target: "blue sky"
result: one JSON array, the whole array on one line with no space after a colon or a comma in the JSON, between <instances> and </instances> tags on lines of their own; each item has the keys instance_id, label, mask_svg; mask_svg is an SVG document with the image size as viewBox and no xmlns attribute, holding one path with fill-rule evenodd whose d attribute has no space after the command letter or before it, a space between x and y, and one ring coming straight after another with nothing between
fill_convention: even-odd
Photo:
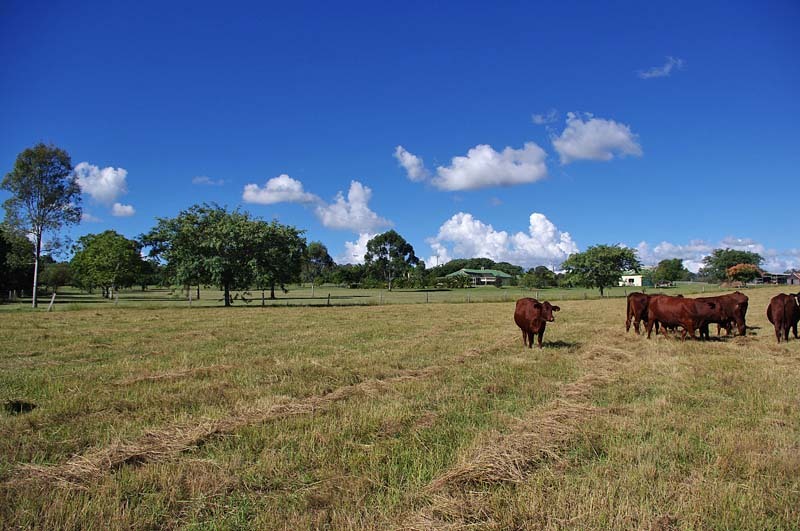
<instances>
[{"instance_id":1,"label":"blue sky","mask_svg":"<svg viewBox=\"0 0 800 531\"><path fill-rule=\"evenodd\" d=\"M431 266L457 256L484 256L526 265L558 265L568 253L601 243L636 246L646 263L679 256L693 269L716 246L760 251L771 271L800 266L797 214L800 95L800 5L796 2L617 2L610 6L592 2L487 2L321 3L85 2L10 0L0 3L0 169L7 174L19 152L41 140L67 149L82 179L86 220L70 232L74 236L112 228L132 238L194 203L212 201L307 230L307 239L323 241L339 262L356 260L368 236L394 227Z\"/></svg>"}]
</instances>

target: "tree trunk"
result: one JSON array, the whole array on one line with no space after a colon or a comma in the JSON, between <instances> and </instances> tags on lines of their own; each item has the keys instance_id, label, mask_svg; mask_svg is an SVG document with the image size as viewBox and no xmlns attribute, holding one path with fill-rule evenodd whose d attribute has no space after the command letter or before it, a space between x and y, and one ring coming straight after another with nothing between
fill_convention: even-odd
<instances>
[{"instance_id":1,"label":"tree trunk","mask_svg":"<svg viewBox=\"0 0 800 531\"><path fill-rule=\"evenodd\" d=\"M39 262L41 250L41 244L42 236L40 232L37 236L35 252L34 276L33 280L32 303L32 308L37 308L38 303L37 296L38 282Z\"/></svg>"},{"instance_id":2,"label":"tree trunk","mask_svg":"<svg viewBox=\"0 0 800 531\"><path fill-rule=\"evenodd\" d=\"M601 286L599 287L600 291L601 299L604 295L604 290L603 286Z\"/></svg>"},{"instance_id":3,"label":"tree trunk","mask_svg":"<svg viewBox=\"0 0 800 531\"><path fill-rule=\"evenodd\" d=\"M196 300L200 300L200 286L198 283L196 291Z\"/></svg>"},{"instance_id":4,"label":"tree trunk","mask_svg":"<svg viewBox=\"0 0 800 531\"><path fill-rule=\"evenodd\" d=\"M224 293L225 307L229 307L230 305L230 294L229 285L225 283L224 288Z\"/></svg>"},{"instance_id":5,"label":"tree trunk","mask_svg":"<svg viewBox=\"0 0 800 531\"><path fill-rule=\"evenodd\" d=\"M270 299L273 300L276 298L275 295L275 284L274 282L270 284Z\"/></svg>"}]
</instances>

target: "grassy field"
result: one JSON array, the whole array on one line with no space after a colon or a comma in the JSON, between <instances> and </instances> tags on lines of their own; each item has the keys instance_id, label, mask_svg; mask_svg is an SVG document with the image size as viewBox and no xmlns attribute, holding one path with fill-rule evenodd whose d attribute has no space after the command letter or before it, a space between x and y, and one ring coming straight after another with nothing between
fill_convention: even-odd
<instances>
[{"instance_id":1,"label":"grassy field","mask_svg":"<svg viewBox=\"0 0 800 531\"><path fill-rule=\"evenodd\" d=\"M571 288L529 289L508 286L500 288L489 286L461 289L398 289L390 291L383 289L351 289L330 285L318 286L312 289L310 285L291 285L286 292L276 291L276 299L270 300L267 291L262 302L262 292L257 290L232 292L234 306L277 306L329 306L442 303L504 302L513 301L521 297L532 297L551 300L582 300L600 298L599 289ZM91 294L69 287L59 289L53 305L53 311L73 310L106 306L158 308L178 307L218 307L223 305L223 292L203 287L198 300L195 287L191 291L191 302L184 290L167 288L133 289L122 290L113 299L103 299L98 292ZM717 284L695 283L667 289L644 288L647 293L692 294L720 292L721 288ZM30 298L23 298L11 303L0 305L0 311L27 311L30 306ZM615 287L605 290L605 297L623 297L632 291L641 291L643 288L629 288ZM40 298L40 307L46 309L49 305L51 297L43 294Z\"/></svg>"},{"instance_id":2,"label":"grassy field","mask_svg":"<svg viewBox=\"0 0 800 531\"><path fill-rule=\"evenodd\" d=\"M159 307L158 302L68 304L53 313L22 311L0 313L0 401L36 404L30 412L0 412L0 528L81 529L610 529L800 529L800 339L778 345L764 311L776 288L750 289L749 335L706 342L651 339L624 333L625 300L560 300L561 311L546 331L544 351L524 349L513 319L514 299L476 304L395 304L343 307L185 307Z\"/></svg>"}]
</instances>

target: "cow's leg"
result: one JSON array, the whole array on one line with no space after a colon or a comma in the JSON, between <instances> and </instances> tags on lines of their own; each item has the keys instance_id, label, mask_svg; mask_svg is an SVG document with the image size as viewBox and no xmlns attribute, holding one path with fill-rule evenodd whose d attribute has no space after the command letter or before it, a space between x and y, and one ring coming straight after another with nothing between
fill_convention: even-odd
<instances>
[{"instance_id":1,"label":"cow's leg","mask_svg":"<svg viewBox=\"0 0 800 531\"><path fill-rule=\"evenodd\" d=\"M531 348L533 347L534 341L534 334L531 330L527 331L528 337L528 347Z\"/></svg>"},{"instance_id":2,"label":"cow's leg","mask_svg":"<svg viewBox=\"0 0 800 531\"><path fill-rule=\"evenodd\" d=\"M527 346L527 332L523 329L521 329L522 333L523 345L524 347Z\"/></svg>"},{"instance_id":3,"label":"cow's leg","mask_svg":"<svg viewBox=\"0 0 800 531\"><path fill-rule=\"evenodd\" d=\"M540 329L538 333L538 346L541 350L543 347L543 336L545 331L546 325L543 324Z\"/></svg>"},{"instance_id":4,"label":"cow's leg","mask_svg":"<svg viewBox=\"0 0 800 531\"><path fill-rule=\"evenodd\" d=\"M793 326L792 328L795 339L799 339L798 336L798 322L796 321Z\"/></svg>"},{"instance_id":5,"label":"cow's leg","mask_svg":"<svg viewBox=\"0 0 800 531\"><path fill-rule=\"evenodd\" d=\"M635 333L638 335L640 335L640 326L641 320L637 318L634 321L634 325Z\"/></svg>"},{"instance_id":6,"label":"cow's leg","mask_svg":"<svg viewBox=\"0 0 800 531\"><path fill-rule=\"evenodd\" d=\"M778 343L782 342L781 341L781 332L780 327L778 323L775 323L774 325L775 333L777 340Z\"/></svg>"},{"instance_id":7,"label":"cow's leg","mask_svg":"<svg viewBox=\"0 0 800 531\"><path fill-rule=\"evenodd\" d=\"M628 333L630 329L631 325L631 315L629 314L628 313L625 324L626 333ZM635 326L636 328L636 323Z\"/></svg>"},{"instance_id":8,"label":"cow's leg","mask_svg":"<svg viewBox=\"0 0 800 531\"><path fill-rule=\"evenodd\" d=\"M784 340L788 342L790 330L791 326L787 324L784 328Z\"/></svg>"}]
</instances>

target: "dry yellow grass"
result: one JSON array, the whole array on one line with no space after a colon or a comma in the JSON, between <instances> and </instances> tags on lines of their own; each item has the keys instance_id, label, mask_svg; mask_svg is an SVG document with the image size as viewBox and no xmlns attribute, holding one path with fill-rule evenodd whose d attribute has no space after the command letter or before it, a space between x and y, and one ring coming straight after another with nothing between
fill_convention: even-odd
<instances>
[{"instance_id":1,"label":"dry yellow grass","mask_svg":"<svg viewBox=\"0 0 800 531\"><path fill-rule=\"evenodd\" d=\"M57 314L6 314L0 336L0 386L8 398L25 399L39 406L27 414L0 416L0 526L71 529L228 528L276 529L297 528L591 529L798 528L800 511L800 340L777 345L762 310L775 289L749 290L751 335L700 343L638 337L624 332L624 300L567 301L546 334L544 351L524 349L512 319L513 303L463 304L337 308L264 308L76 311Z\"/></svg>"}]
</instances>

